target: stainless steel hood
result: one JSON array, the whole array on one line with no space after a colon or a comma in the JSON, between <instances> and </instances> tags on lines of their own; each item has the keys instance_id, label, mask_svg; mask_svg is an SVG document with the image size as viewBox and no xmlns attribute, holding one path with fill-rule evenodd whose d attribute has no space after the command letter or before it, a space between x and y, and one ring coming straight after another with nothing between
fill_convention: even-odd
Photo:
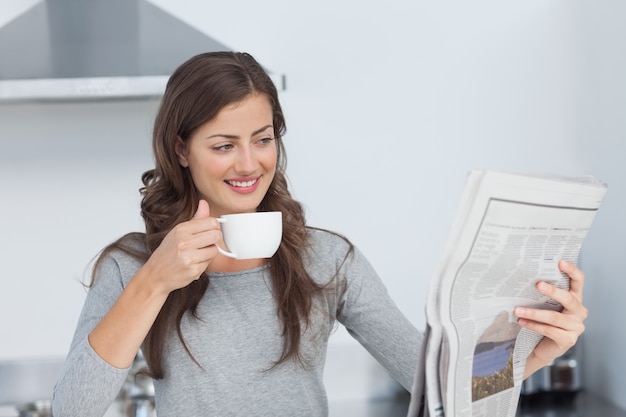
<instances>
[{"instance_id":1,"label":"stainless steel hood","mask_svg":"<svg viewBox=\"0 0 626 417\"><path fill-rule=\"evenodd\" d=\"M231 49L145 0L44 0L0 28L0 102L17 101L43 101L129 99L161 96L169 77L175 68L191 56L204 52ZM284 77L273 75L278 90L284 89Z\"/></svg>"}]
</instances>

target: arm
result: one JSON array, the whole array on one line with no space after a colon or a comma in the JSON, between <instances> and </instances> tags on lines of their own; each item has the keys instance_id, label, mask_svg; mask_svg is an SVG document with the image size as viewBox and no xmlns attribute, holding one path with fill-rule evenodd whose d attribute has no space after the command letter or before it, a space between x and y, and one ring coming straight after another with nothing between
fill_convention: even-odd
<instances>
[{"instance_id":1,"label":"arm","mask_svg":"<svg viewBox=\"0 0 626 417\"><path fill-rule=\"evenodd\" d=\"M345 276L347 287L340 300L338 318L348 331L404 388L410 391L416 374L419 352L423 336L398 308L388 293L386 288L373 268L362 254L355 248L354 257L347 262L342 272Z\"/></svg>"},{"instance_id":2,"label":"arm","mask_svg":"<svg viewBox=\"0 0 626 417\"><path fill-rule=\"evenodd\" d=\"M569 290L564 290L541 281L537 285L538 291L560 303L563 307L561 312L540 309L518 308L514 312L519 318L518 323L523 327L545 336L528 357L524 375L524 379L562 355L577 342L578 338L585 330L584 321L588 315L588 309L582 304L584 280L584 273L573 265L562 260L558 263L560 270L568 275L571 281Z\"/></svg>"},{"instance_id":3,"label":"arm","mask_svg":"<svg viewBox=\"0 0 626 417\"><path fill-rule=\"evenodd\" d=\"M214 244L221 236L216 220L209 217L208 205L202 201L194 219L178 225L168 234L146 263L142 265L133 258L118 253L105 258L96 272L96 278L87 296L64 369L55 387L53 405L55 415L87 417L103 415L119 391L138 350L170 292L187 285L201 275L217 252Z\"/></svg>"},{"instance_id":4,"label":"arm","mask_svg":"<svg viewBox=\"0 0 626 417\"><path fill-rule=\"evenodd\" d=\"M89 335L89 343L102 359L114 367L125 368L131 365L136 354L171 291L184 287L201 276L217 253L215 245L222 237L217 222L214 218L210 218L208 204L201 200L197 213L192 220L180 224L167 234L158 248L130 281L116 302Z\"/></svg>"},{"instance_id":5,"label":"arm","mask_svg":"<svg viewBox=\"0 0 626 417\"><path fill-rule=\"evenodd\" d=\"M129 368L116 368L103 361L88 343L87 336L96 323L106 314L123 290L124 273L122 269L127 270L133 266L131 260L116 256L104 258L97 272L96 280L87 295L63 369L54 388L52 407L55 415L64 416L102 416L117 395L128 373Z\"/></svg>"}]
</instances>

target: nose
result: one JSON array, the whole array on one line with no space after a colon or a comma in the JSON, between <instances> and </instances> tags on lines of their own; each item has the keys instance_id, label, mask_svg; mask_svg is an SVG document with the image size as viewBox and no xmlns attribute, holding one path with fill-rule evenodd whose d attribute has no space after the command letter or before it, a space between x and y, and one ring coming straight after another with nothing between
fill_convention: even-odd
<instances>
[{"instance_id":1,"label":"nose","mask_svg":"<svg viewBox=\"0 0 626 417\"><path fill-rule=\"evenodd\" d=\"M252 148L248 146L243 146L239 148L235 169L239 174L250 174L254 172L257 166L257 161Z\"/></svg>"}]
</instances>

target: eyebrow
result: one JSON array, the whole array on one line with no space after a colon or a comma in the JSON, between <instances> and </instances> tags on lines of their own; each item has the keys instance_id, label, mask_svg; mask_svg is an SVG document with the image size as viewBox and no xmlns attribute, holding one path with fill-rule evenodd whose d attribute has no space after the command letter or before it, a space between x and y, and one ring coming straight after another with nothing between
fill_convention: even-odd
<instances>
[{"instance_id":1,"label":"eyebrow","mask_svg":"<svg viewBox=\"0 0 626 417\"><path fill-rule=\"evenodd\" d=\"M206 139L209 139L217 137L223 137L229 139L239 139L239 136L226 134L219 134L219 133L207 137ZM273 128L274 127L270 124L263 127L252 132L252 136L256 135L260 133L261 133L269 128Z\"/></svg>"}]
</instances>

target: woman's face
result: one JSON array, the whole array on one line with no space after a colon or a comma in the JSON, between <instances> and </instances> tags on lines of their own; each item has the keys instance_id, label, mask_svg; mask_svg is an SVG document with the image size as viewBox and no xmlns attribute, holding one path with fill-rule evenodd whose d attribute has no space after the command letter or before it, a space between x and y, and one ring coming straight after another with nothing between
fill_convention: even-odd
<instances>
[{"instance_id":1,"label":"woman's face","mask_svg":"<svg viewBox=\"0 0 626 417\"><path fill-rule=\"evenodd\" d=\"M274 177L277 163L277 149L274 133L272 111L271 105L265 95L254 94L240 102L223 108L216 117L200 127L186 143L179 138L175 149L180 165L188 168L201 198L209 203L211 217L232 213L254 212L264 197Z\"/></svg>"}]
</instances>

